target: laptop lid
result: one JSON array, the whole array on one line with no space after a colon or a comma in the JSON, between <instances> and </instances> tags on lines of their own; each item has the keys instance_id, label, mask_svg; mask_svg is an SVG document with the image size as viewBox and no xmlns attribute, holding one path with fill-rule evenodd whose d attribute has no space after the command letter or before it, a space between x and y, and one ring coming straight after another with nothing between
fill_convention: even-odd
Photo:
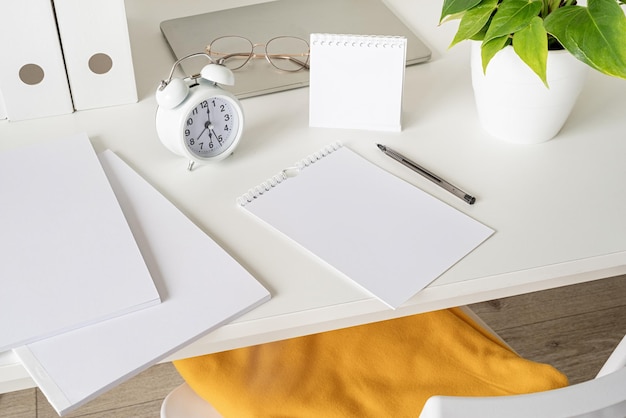
<instances>
[{"instance_id":1,"label":"laptop lid","mask_svg":"<svg viewBox=\"0 0 626 418\"><path fill-rule=\"evenodd\" d=\"M324 33L366 35L406 36L407 40L406 65L416 64L429 60L432 52L381 0L278 0L270 2L168 20L161 23L160 27L177 59L181 58L190 54L204 51L207 44L221 36L234 35L246 37L254 43L264 43L277 36L287 35L299 37L309 41L310 33ZM262 59L253 59L244 67L235 71L236 81L235 86L222 86L242 98L251 97L296 88L308 86L309 80L308 71L288 72L281 72ZM197 74L208 61L203 56L186 60L181 65L186 74Z\"/></svg>"}]
</instances>

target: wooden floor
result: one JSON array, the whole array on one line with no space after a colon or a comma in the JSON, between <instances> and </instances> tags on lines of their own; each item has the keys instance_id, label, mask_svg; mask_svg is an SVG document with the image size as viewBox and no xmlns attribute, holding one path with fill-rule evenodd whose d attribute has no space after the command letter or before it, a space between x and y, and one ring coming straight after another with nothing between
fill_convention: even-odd
<instances>
[{"instance_id":1,"label":"wooden floor","mask_svg":"<svg viewBox=\"0 0 626 418\"><path fill-rule=\"evenodd\" d=\"M568 375L571 384L593 378L611 351L626 332L626 275L604 280L472 305L472 309L522 356L538 361L552 364ZM73 417L98 418L158 418L161 403L166 394L183 382L170 363L155 366L69 415ZM58 416L36 388L0 395L0 418L52 418Z\"/></svg>"}]
</instances>

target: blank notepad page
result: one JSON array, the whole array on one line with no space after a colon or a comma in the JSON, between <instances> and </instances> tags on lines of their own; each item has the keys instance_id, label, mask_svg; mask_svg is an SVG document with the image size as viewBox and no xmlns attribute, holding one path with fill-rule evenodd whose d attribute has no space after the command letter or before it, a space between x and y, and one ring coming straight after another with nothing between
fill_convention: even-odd
<instances>
[{"instance_id":1,"label":"blank notepad page","mask_svg":"<svg viewBox=\"0 0 626 418\"><path fill-rule=\"evenodd\" d=\"M239 199L239 203L247 210L283 233L331 265L391 307L396 308L448 269L491 235L493 230L366 160L346 147L333 145L299 162L300 172L294 177L287 177L284 171L245 194Z\"/></svg>"}]
</instances>

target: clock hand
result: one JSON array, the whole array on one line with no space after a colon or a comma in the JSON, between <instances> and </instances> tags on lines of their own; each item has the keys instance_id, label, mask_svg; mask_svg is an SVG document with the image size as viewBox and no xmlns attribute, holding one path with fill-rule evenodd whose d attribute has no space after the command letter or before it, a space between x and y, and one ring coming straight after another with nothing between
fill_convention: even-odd
<instances>
[{"instance_id":1,"label":"clock hand","mask_svg":"<svg viewBox=\"0 0 626 418\"><path fill-rule=\"evenodd\" d=\"M211 140L215 139L217 143L221 146L222 144L217 134L215 133L213 125L211 122L211 117L210 106L207 106L207 118L208 120L206 125L205 126L209 131L209 139Z\"/></svg>"},{"instance_id":2,"label":"clock hand","mask_svg":"<svg viewBox=\"0 0 626 418\"><path fill-rule=\"evenodd\" d=\"M211 122L210 106L207 106L207 121L205 124L205 129L201 132L203 132L208 129L209 131L209 140L212 140L212 135L215 136L216 136L214 130L213 131L213 126Z\"/></svg>"},{"instance_id":3,"label":"clock hand","mask_svg":"<svg viewBox=\"0 0 626 418\"><path fill-rule=\"evenodd\" d=\"M209 127L210 126L208 122L206 124L205 122L204 128L200 133L198 136L198 140L203 134Z\"/></svg>"},{"instance_id":4,"label":"clock hand","mask_svg":"<svg viewBox=\"0 0 626 418\"><path fill-rule=\"evenodd\" d=\"M220 141L219 140L217 135L213 129L212 124L209 128L209 129L213 136L213 138L215 138L218 144L221 145Z\"/></svg>"},{"instance_id":5,"label":"clock hand","mask_svg":"<svg viewBox=\"0 0 626 418\"><path fill-rule=\"evenodd\" d=\"M207 106L207 120L208 124L211 124L211 117L210 110L210 106Z\"/></svg>"}]
</instances>

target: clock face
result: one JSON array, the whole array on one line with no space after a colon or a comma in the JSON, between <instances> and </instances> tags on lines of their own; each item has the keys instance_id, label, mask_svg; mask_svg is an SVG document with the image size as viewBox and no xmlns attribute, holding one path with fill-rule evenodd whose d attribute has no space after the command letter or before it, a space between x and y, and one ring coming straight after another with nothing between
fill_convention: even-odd
<instances>
[{"instance_id":1,"label":"clock face","mask_svg":"<svg viewBox=\"0 0 626 418\"><path fill-rule=\"evenodd\" d=\"M239 115L232 101L226 98L217 96L208 98L198 103L188 114L183 127L184 142L188 150L194 155L201 158L209 158L214 157L228 150L236 139L240 124Z\"/></svg>"}]
</instances>

